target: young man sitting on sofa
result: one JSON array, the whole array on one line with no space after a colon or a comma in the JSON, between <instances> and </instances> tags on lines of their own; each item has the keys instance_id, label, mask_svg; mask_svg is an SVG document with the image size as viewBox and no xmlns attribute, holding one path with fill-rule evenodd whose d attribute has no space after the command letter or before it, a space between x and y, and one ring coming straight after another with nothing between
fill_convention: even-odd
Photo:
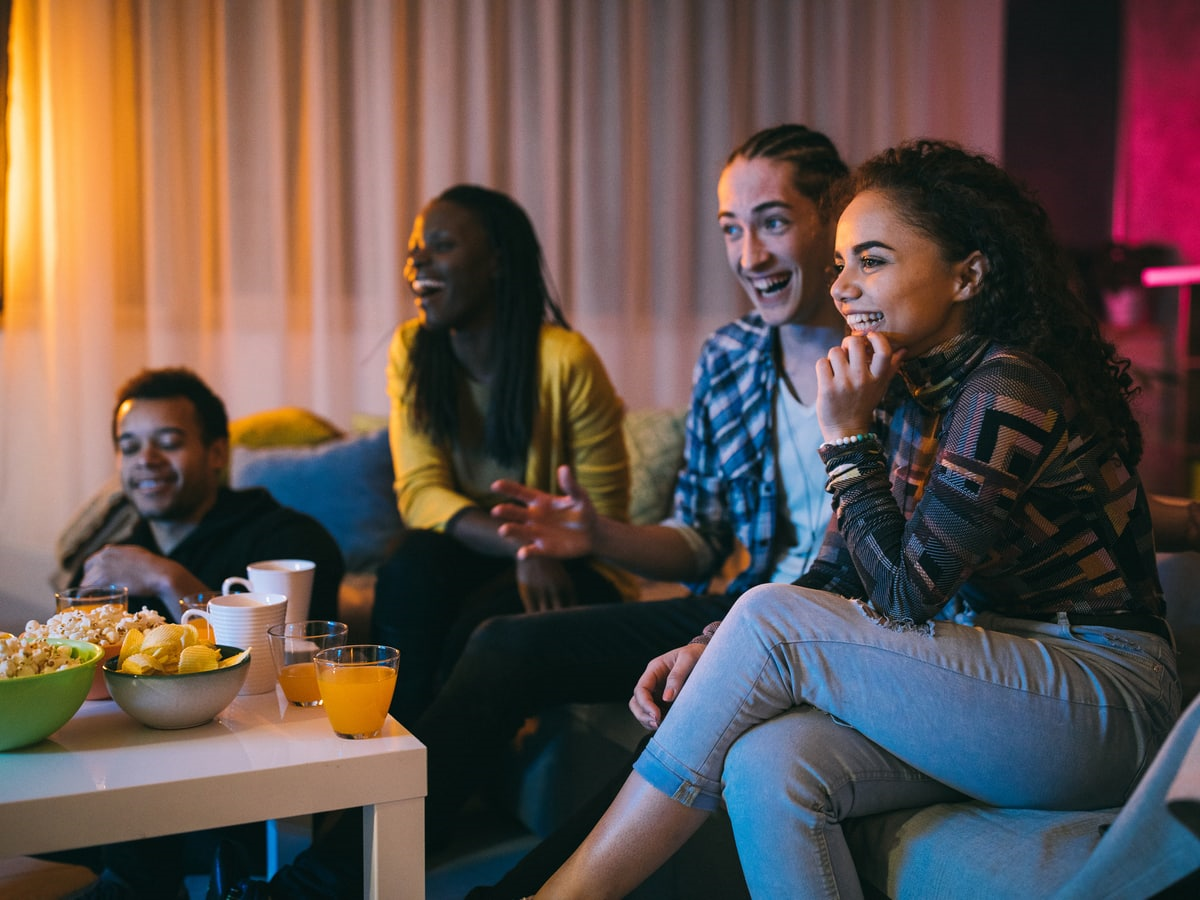
<instances>
[{"instance_id":1,"label":"young man sitting on sofa","mask_svg":"<svg viewBox=\"0 0 1200 900\"><path fill-rule=\"evenodd\" d=\"M57 586L121 584L129 588L131 607L150 606L175 622L180 617L179 599L192 594L217 590L228 575L245 575L247 563L276 558L304 558L317 563L309 615L314 618L336 618L338 590L345 568L340 550L330 533L313 518L281 505L264 489L231 490L223 484L229 461L229 423L224 403L199 376L184 367L142 370L119 389L112 416L112 435L121 490L100 501L94 515L80 518L60 540L61 568L54 580Z\"/></svg>"},{"instance_id":2,"label":"young man sitting on sofa","mask_svg":"<svg viewBox=\"0 0 1200 900\"><path fill-rule=\"evenodd\" d=\"M179 599L190 594L216 590L226 576L245 574L247 564L273 558L304 558L316 563L310 615L315 618L336 618L338 587L345 571L341 553L331 535L315 519L280 505L261 487L235 491L223 486L229 455L228 419L223 401L194 373L181 367L141 371L119 389L112 416L112 434L122 492L102 502L96 516L82 518L65 538L70 548L58 579L62 585L121 584L129 588L131 608L152 607L172 621L180 618ZM183 896L185 836L177 835L102 847L102 860L86 859L95 868L103 867L100 881L87 896L126 898Z\"/></svg>"}]
</instances>

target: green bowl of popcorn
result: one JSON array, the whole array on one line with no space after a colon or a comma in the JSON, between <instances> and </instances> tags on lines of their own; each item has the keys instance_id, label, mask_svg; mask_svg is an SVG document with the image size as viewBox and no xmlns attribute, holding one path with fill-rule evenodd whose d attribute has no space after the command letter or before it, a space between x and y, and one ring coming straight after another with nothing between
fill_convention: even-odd
<instances>
[{"instance_id":1,"label":"green bowl of popcorn","mask_svg":"<svg viewBox=\"0 0 1200 900\"><path fill-rule=\"evenodd\" d=\"M81 707L91 687L103 654L102 648L90 642L56 638L28 641L20 637L0 636L0 752L36 744L62 727Z\"/></svg>"}]
</instances>

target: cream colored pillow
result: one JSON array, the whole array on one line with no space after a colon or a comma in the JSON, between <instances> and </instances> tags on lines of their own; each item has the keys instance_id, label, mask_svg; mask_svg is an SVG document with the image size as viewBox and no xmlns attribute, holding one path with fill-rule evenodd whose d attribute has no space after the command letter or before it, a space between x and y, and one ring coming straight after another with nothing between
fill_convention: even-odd
<instances>
[{"instance_id":1,"label":"cream colored pillow","mask_svg":"<svg viewBox=\"0 0 1200 900\"><path fill-rule=\"evenodd\" d=\"M636 524L651 524L659 522L668 517L672 510L675 482L683 461L686 410L652 409L640 409L626 413L624 431L631 472L630 521Z\"/></svg>"}]
</instances>

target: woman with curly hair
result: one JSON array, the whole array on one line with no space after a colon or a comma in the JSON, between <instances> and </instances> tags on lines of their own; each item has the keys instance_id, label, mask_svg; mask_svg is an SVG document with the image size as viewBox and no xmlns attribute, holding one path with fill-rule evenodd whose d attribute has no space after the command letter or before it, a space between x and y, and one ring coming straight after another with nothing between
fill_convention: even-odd
<instances>
[{"instance_id":1,"label":"woman with curly hair","mask_svg":"<svg viewBox=\"0 0 1200 900\"><path fill-rule=\"evenodd\" d=\"M692 643L652 661L635 690L630 708L654 734L617 798L581 846L536 897L622 897L670 856L718 805L727 806L749 889L759 897L861 897L861 887L841 829L846 818L967 798L1009 808L1094 809L1122 804L1178 716L1180 693L1155 563L1147 496L1136 472L1141 436L1129 409L1130 382L1082 301L1073 295L1041 206L995 164L949 143L922 141L893 148L864 163L850 179L836 233L834 301L852 333L816 364L820 448L836 516L817 561L794 585L764 584L742 594L722 623Z\"/></svg>"}]
</instances>

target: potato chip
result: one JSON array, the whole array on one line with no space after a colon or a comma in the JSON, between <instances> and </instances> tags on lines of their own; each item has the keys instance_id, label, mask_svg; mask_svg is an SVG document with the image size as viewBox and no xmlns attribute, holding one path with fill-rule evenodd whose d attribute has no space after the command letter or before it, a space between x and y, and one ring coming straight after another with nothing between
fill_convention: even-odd
<instances>
[{"instance_id":1,"label":"potato chip","mask_svg":"<svg viewBox=\"0 0 1200 900\"><path fill-rule=\"evenodd\" d=\"M127 632L123 640L118 659L118 668L121 669L128 658L134 654L140 651L143 640L143 635L141 631L137 629L133 629Z\"/></svg>"},{"instance_id":2,"label":"potato chip","mask_svg":"<svg viewBox=\"0 0 1200 900\"><path fill-rule=\"evenodd\" d=\"M119 666L119 671L130 674L141 675L158 673L164 671L160 662L154 657L145 653L138 652L133 654Z\"/></svg>"},{"instance_id":3,"label":"potato chip","mask_svg":"<svg viewBox=\"0 0 1200 900\"><path fill-rule=\"evenodd\" d=\"M222 661L219 650L213 645L200 639L198 630L189 624L183 625L169 623L156 626L144 633L135 628L126 633L118 659L117 671L134 675L184 674L211 670L237 664L249 654L249 648Z\"/></svg>"},{"instance_id":4,"label":"potato chip","mask_svg":"<svg viewBox=\"0 0 1200 900\"><path fill-rule=\"evenodd\" d=\"M213 670L219 667L220 652L214 647L199 644L195 644L184 648L180 655L178 663L178 674L184 674Z\"/></svg>"},{"instance_id":5,"label":"potato chip","mask_svg":"<svg viewBox=\"0 0 1200 900\"><path fill-rule=\"evenodd\" d=\"M164 623L153 628L144 634L143 643L143 649L147 651L151 648L162 646L179 649L196 643L196 634L195 629L189 626L172 623Z\"/></svg>"},{"instance_id":6,"label":"potato chip","mask_svg":"<svg viewBox=\"0 0 1200 900\"><path fill-rule=\"evenodd\" d=\"M249 656L251 648L249 647L233 655L220 661L219 667L223 668L235 665L239 663L244 659Z\"/></svg>"}]
</instances>

